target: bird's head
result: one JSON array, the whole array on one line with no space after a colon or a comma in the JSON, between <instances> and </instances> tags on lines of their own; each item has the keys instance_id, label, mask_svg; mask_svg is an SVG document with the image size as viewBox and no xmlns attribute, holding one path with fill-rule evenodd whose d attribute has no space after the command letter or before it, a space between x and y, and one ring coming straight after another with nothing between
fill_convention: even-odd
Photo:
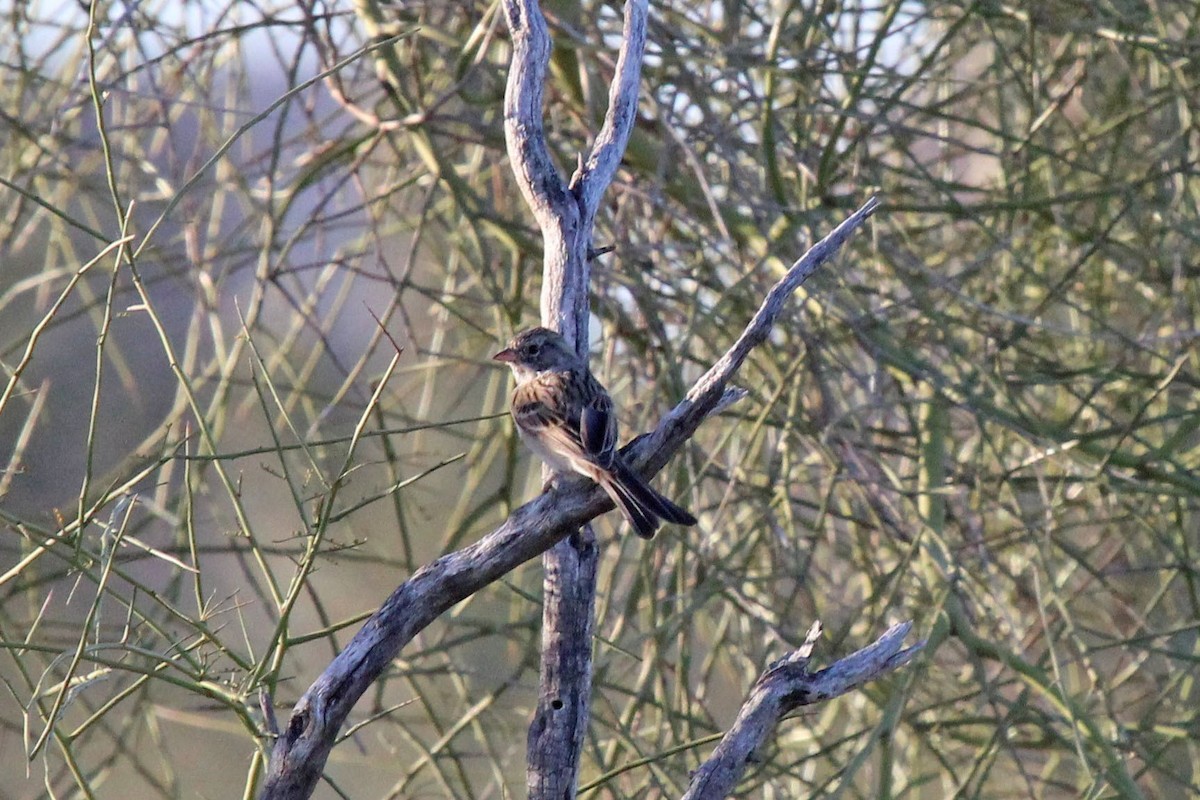
<instances>
[{"instance_id":1,"label":"bird's head","mask_svg":"<svg viewBox=\"0 0 1200 800\"><path fill-rule=\"evenodd\" d=\"M576 366L579 360L574 351L560 334L547 328L537 327L519 333L509 342L507 347L494 355L492 359L508 364L519 380L540 372L568 370Z\"/></svg>"}]
</instances>

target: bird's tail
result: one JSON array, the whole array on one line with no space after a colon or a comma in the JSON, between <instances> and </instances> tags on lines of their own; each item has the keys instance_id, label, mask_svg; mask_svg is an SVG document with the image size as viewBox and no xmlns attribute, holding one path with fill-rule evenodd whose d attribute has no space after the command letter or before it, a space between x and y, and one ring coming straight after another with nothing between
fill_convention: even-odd
<instances>
[{"instance_id":1,"label":"bird's tail","mask_svg":"<svg viewBox=\"0 0 1200 800\"><path fill-rule=\"evenodd\" d=\"M612 479L602 483L603 487L641 538L652 538L660 525L660 520L686 526L696 525L697 521L693 515L653 489L643 479L619 460L612 472Z\"/></svg>"}]
</instances>

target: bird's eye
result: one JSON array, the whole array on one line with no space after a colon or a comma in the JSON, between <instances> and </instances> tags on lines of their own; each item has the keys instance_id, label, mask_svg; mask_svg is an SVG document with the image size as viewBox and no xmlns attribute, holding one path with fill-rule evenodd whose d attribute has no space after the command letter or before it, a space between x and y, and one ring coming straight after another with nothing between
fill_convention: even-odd
<instances>
[{"instance_id":1,"label":"bird's eye","mask_svg":"<svg viewBox=\"0 0 1200 800\"><path fill-rule=\"evenodd\" d=\"M529 343L526 348L528 355L533 356L537 356L541 349L540 345L536 343Z\"/></svg>"}]
</instances>

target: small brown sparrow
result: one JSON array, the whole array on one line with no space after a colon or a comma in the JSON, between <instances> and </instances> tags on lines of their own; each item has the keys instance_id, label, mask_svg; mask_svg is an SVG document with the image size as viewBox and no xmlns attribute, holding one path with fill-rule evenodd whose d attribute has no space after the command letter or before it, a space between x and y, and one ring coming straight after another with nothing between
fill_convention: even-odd
<instances>
[{"instance_id":1,"label":"small brown sparrow","mask_svg":"<svg viewBox=\"0 0 1200 800\"><path fill-rule=\"evenodd\" d=\"M623 461L617 449L617 422L610 396L590 372L586 360L579 358L559 333L540 326L520 333L493 358L509 365L517 381L511 400L511 412L522 440L548 467L560 474L580 473L602 486L641 538L652 538L662 520L686 526L697 524L694 516L654 490Z\"/></svg>"}]
</instances>

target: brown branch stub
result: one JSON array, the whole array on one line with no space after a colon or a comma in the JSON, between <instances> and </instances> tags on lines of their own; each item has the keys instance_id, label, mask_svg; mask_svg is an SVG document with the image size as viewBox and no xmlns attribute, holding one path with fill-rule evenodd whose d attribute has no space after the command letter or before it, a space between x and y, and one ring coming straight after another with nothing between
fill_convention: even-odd
<instances>
[{"instance_id":1,"label":"brown branch stub","mask_svg":"<svg viewBox=\"0 0 1200 800\"><path fill-rule=\"evenodd\" d=\"M911 661L925 644L921 642L902 649L903 640L911 630L911 622L893 625L873 643L819 671L809 672L808 666L813 646L820 633L820 623L813 624L803 646L768 667L756 682L735 721L707 761L694 774L683 800L718 800L730 796L755 753L765 742L781 719L796 708L843 695L870 681L876 680Z\"/></svg>"}]
</instances>

